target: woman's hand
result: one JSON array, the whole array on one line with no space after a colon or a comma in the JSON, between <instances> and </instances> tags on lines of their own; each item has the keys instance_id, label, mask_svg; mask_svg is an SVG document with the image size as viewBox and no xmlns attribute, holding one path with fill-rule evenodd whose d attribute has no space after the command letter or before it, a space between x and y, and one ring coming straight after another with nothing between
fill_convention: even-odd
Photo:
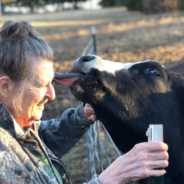
<instances>
[{"instance_id":1,"label":"woman's hand","mask_svg":"<svg viewBox=\"0 0 184 184\"><path fill-rule=\"evenodd\" d=\"M94 110L91 105L86 103L84 107L84 116L85 116L87 120L95 122L93 121L96 121L96 116Z\"/></svg>"},{"instance_id":2,"label":"woman's hand","mask_svg":"<svg viewBox=\"0 0 184 184\"><path fill-rule=\"evenodd\" d=\"M164 168L168 166L168 159L169 157L167 152L168 148L169 147L165 144L161 142L149 142L145 143L141 143L134 146L132 150L115 160L98 178L100 184L125 184L134 181L138 180L152 176L160 176L165 174L167 172L163 169L157 169L160 168Z\"/></svg>"}]
</instances>

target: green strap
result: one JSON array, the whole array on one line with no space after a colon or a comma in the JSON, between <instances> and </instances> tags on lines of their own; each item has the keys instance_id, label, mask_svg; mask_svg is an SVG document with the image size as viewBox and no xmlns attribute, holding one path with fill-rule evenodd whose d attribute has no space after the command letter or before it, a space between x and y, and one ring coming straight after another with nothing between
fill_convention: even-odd
<instances>
[{"instance_id":1,"label":"green strap","mask_svg":"<svg viewBox=\"0 0 184 184\"><path fill-rule=\"evenodd\" d=\"M64 184L63 181L63 179L60 175L58 171L55 167L53 164L53 166L57 179L59 180L60 184Z\"/></svg>"}]
</instances>

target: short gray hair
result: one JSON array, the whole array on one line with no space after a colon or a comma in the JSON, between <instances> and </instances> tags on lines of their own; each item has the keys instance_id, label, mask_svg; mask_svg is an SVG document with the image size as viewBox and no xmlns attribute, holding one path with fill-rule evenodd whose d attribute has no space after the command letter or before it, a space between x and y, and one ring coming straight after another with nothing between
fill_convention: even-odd
<instances>
[{"instance_id":1,"label":"short gray hair","mask_svg":"<svg viewBox=\"0 0 184 184\"><path fill-rule=\"evenodd\" d=\"M38 37L38 34L32 26L26 21L17 22L9 20L4 23L4 24L1 30L0 31L0 75L5 74L9 76L13 81L19 82L24 79L31 74L31 63L30 58L33 57L38 57L51 61L53 60L53 52L51 48L42 39Z\"/></svg>"}]
</instances>

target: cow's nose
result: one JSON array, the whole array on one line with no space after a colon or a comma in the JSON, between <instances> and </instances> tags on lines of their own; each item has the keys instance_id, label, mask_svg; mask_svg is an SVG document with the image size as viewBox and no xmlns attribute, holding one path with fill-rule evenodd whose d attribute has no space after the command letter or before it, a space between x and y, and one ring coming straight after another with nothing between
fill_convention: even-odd
<instances>
[{"instance_id":1,"label":"cow's nose","mask_svg":"<svg viewBox=\"0 0 184 184\"><path fill-rule=\"evenodd\" d=\"M80 62L88 62L96 58L93 56L83 56L80 58Z\"/></svg>"}]
</instances>

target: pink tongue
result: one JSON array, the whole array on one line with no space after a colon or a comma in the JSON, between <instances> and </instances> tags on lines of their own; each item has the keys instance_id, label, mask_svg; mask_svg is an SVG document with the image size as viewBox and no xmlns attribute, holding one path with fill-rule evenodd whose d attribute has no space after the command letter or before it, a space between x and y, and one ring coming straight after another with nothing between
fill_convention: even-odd
<instances>
[{"instance_id":1,"label":"pink tongue","mask_svg":"<svg viewBox=\"0 0 184 184\"><path fill-rule=\"evenodd\" d=\"M74 78L62 79L58 79L54 78L53 80L58 83L61 84L67 85L68 86L72 86L72 84L80 77L72 77Z\"/></svg>"}]
</instances>

